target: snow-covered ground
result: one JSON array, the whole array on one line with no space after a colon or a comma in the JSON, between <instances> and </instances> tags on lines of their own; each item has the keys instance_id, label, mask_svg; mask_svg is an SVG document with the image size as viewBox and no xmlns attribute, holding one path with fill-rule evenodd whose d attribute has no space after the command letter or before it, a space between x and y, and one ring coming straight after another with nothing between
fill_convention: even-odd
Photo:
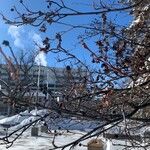
<instances>
[{"instance_id":1,"label":"snow-covered ground","mask_svg":"<svg viewBox=\"0 0 150 150\"><path fill-rule=\"evenodd\" d=\"M21 138L18 139L16 143L14 143L14 145L10 148L8 149L13 150L47 150L51 148L53 148L52 143L53 138L53 134L48 134L40 133L38 137L32 137L30 134L30 128L28 131L23 134ZM71 141L76 139L81 135L79 134L75 136L73 135L75 134L65 134L63 135L59 135L56 139L57 143L55 144L63 144ZM0 150L6 150L6 146L2 145L4 146L0 146ZM77 150L81 149L78 147L74 148ZM84 147L82 147L83 150L86 150L86 148Z\"/></svg>"},{"instance_id":2,"label":"snow-covered ground","mask_svg":"<svg viewBox=\"0 0 150 150\"><path fill-rule=\"evenodd\" d=\"M91 129L97 125L97 123L84 121L76 120L67 118L63 119L58 118L54 120L56 121L54 122L53 123L50 119L46 120L51 122L49 122L49 129L51 129L51 133L43 133L39 131L39 135L40 136L36 137L31 136L31 127L26 131L23 134L9 149L10 150L47 150L51 148L53 148L52 143L54 133L54 129L58 131L58 133L62 133L63 131L63 134L56 136L56 145L62 145L66 143L66 144L73 141L77 139L87 132L87 131ZM0 137L4 136L6 131L3 129L6 127L10 127L7 131L11 132L27 124L41 116L45 115L47 112L47 110L42 110L36 111L34 110L29 113L28 111L23 112L17 115L11 116L13 117L8 117L1 119L0 120L0 126L1 124L0 131ZM121 150L125 147L111 145L113 144L112 143L125 145L127 141L117 141L115 140L111 141L107 140L102 137L98 137L103 140L106 146L106 150ZM87 150L87 143L88 143L90 139L87 140L82 142L82 146L77 145L74 149L75 150ZM0 150L6 150L6 145L0 145ZM41 123L40 125L40 121L36 126L40 129ZM72 132L66 132L68 128ZM62 128L58 130L57 130L60 126ZM69 148L64 149L68 150Z\"/></svg>"},{"instance_id":3,"label":"snow-covered ground","mask_svg":"<svg viewBox=\"0 0 150 150\"><path fill-rule=\"evenodd\" d=\"M9 148L9 150L47 150L51 148L53 148L52 143L53 138L53 134L39 133L39 136L37 137L32 137L31 135L31 131L30 129L24 133L21 138L20 138L14 143L12 147ZM73 141L77 139L82 135L84 134L83 132L73 131L71 131L75 133L65 133L56 137L56 145L61 145ZM105 144L106 142L106 150L121 150L122 148L118 146L117 147L113 146L111 142L109 141L107 141L101 137L101 140L102 138ZM78 145L73 149L76 150L87 150L87 143L88 143L90 139L83 142L81 143L84 145L80 146ZM7 150L6 145L0 145L0 150ZM69 147L65 149L65 150L69 150ZM120 142L123 144L125 144L125 142Z\"/></svg>"},{"instance_id":4,"label":"snow-covered ground","mask_svg":"<svg viewBox=\"0 0 150 150\"><path fill-rule=\"evenodd\" d=\"M52 143L53 138L53 134L40 133L38 137L32 137L30 133L31 133L31 131L30 129L24 133L21 138L20 138L14 143L12 147L9 148L9 150L47 150L51 148L53 148ZM68 133L61 135L57 136L56 139L56 143L57 145L61 145L75 140L80 137L83 133L79 132L81 133L78 132L78 134L75 132L77 131L71 131L74 132L74 133ZM104 142L106 145L106 150L123 150L124 147L118 146L113 146L112 143L113 142L115 144L121 144L125 145L127 143L124 141L118 141L114 140L111 142L112 141L107 140L107 141L103 138L101 136L101 138ZM78 145L73 149L76 150L87 150L87 143L88 143L90 139L81 143L84 145L80 146ZM0 145L0 150L7 150L6 145ZM67 150L69 150L69 148L64 149ZM136 150L141 150L139 149L133 149Z\"/></svg>"}]
</instances>

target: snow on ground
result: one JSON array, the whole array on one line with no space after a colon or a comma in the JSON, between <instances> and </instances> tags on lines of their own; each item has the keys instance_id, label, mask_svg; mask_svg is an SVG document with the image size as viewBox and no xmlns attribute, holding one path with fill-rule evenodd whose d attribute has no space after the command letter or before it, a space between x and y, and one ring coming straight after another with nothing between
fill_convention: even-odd
<instances>
[{"instance_id":1,"label":"snow on ground","mask_svg":"<svg viewBox=\"0 0 150 150\"><path fill-rule=\"evenodd\" d=\"M79 120L79 119L77 120L76 118L72 118L64 117L66 118L59 117L57 116L54 120L54 116L52 119L49 117L47 117L45 121L49 124L49 129L56 130L60 128L60 126L62 130L74 130L87 131L94 128L95 127L100 124L100 122ZM32 122L40 117L41 117L48 113L47 110L33 110L29 112L28 111L20 112L22 113L9 117L5 117L7 118L0 119L0 126L7 127L5 128L9 127L9 129L14 130L19 128L23 126Z\"/></svg>"},{"instance_id":2,"label":"snow on ground","mask_svg":"<svg viewBox=\"0 0 150 150\"><path fill-rule=\"evenodd\" d=\"M38 137L32 137L30 134L30 129L24 133L21 138L20 138L15 142L13 146L8 149L4 145L0 145L0 150L47 150L51 148L53 148L52 143L53 138L53 134L50 134L40 133ZM72 141L80 137L83 133L84 132L78 132L78 134L71 133L67 133L62 135L57 136L56 139L56 144L61 145ZM123 147L119 146L113 146L111 141L107 140L107 141L101 137L101 138L107 146L106 145L106 150L123 150ZM88 140L83 142L82 141L83 146L79 146L79 145L74 148L74 150L87 150L87 143L90 141ZM113 140L113 143L120 144L126 144L125 141L119 141ZM67 148L64 150L69 150L69 148ZM141 150L139 149L133 149L136 150ZM77 131L73 131L71 132L75 132Z\"/></svg>"},{"instance_id":3,"label":"snow on ground","mask_svg":"<svg viewBox=\"0 0 150 150\"><path fill-rule=\"evenodd\" d=\"M27 124L31 122L32 121L33 121L41 116L44 116L47 112L47 110L40 110L36 111L38 110L33 110L29 112L27 110L25 111L13 116L4 118L0 120L0 125L3 126L11 126L9 127L15 126L15 128L18 128Z\"/></svg>"},{"instance_id":4,"label":"snow on ground","mask_svg":"<svg viewBox=\"0 0 150 150\"><path fill-rule=\"evenodd\" d=\"M60 145L73 141L77 139L87 132L89 130L93 128L97 125L97 122L90 122L78 120L67 118L61 119L63 118L57 118L53 123L50 119L48 123L50 124L49 128L53 132L49 133L41 133L39 130L39 136L37 137L32 137L31 134L31 128L24 132L23 134L14 144L9 150L47 150L53 147L52 145L53 135L54 130L59 129L57 128L61 127L61 130L58 131L64 133L61 135L56 136L56 144ZM17 115L11 116L13 117L8 117L1 119L0 120L0 137L3 137L5 134L4 127L9 126L10 124L9 132L11 132L27 124L41 116L45 115L47 112L47 110L34 110L30 112L26 111L25 111ZM125 147L111 145L113 144L111 143L120 144L126 144L126 141L112 140L114 141L107 140L102 137L98 138L102 139L107 146L106 150L121 150ZM76 150L87 150L87 144L90 139L86 141L80 142L85 146L78 146L73 149ZM6 150L6 145L0 145L0 150ZM40 128L40 124L35 125ZM67 132L68 128L72 132ZM69 148L64 149L68 150Z\"/></svg>"},{"instance_id":5,"label":"snow on ground","mask_svg":"<svg viewBox=\"0 0 150 150\"><path fill-rule=\"evenodd\" d=\"M26 111L24 112L23 112L19 114L9 117L4 118L0 120L0 125L5 125L3 124L7 125L11 125L9 126L13 125L11 126L19 124L21 122L26 118L30 116L31 114Z\"/></svg>"},{"instance_id":6,"label":"snow on ground","mask_svg":"<svg viewBox=\"0 0 150 150\"><path fill-rule=\"evenodd\" d=\"M47 150L51 148L53 148L52 143L53 138L53 134L50 134L40 133L38 137L32 137L30 134L30 129L24 133L21 138L20 138L15 142L13 146L8 149L11 150ZM77 131L72 131L73 133L68 133L61 135L57 136L56 139L56 144L58 145L67 144L67 143L77 139L84 133L82 132L78 132L78 134L74 134ZM105 141L107 145L107 146L106 150L121 150L121 147L115 148L110 141ZM79 146L79 145L74 148L74 150L87 150L87 144L89 140L82 142L83 146ZM0 150L8 150L5 145L0 145ZM69 150L69 148L64 149L67 150ZM104 140L103 137L102 139Z\"/></svg>"}]
</instances>

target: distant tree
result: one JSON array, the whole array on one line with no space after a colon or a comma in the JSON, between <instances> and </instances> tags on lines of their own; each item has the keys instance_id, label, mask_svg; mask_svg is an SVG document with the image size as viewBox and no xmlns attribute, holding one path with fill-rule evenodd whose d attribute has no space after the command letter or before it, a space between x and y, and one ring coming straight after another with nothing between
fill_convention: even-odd
<instances>
[{"instance_id":1,"label":"distant tree","mask_svg":"<svg viewBox=\"0 0 150 150\"><path fill-rule=\"evenodd\" d=\"M0 52L3 57L5 61L1 64L0 65L1 75L0 82L2 89L0 92L1 92L1 100L9 105L8 115L10 115L10 108L13 108L12 111L17 111L17 109L21 110L21 106L25 108L30 106L29 102L33 100L30 99L33 99L33 93L31 93L31 88L34 84L35 86L35 81L33 80L30 72L34 64L34 58L30 53L27 59L26 55L28 54L23 53L19 56L16 55L12 49L8 41L3 41L3 43L2 44L10 48L11 54L9 57L0 47Z\"/></svg>"}]
</instances>

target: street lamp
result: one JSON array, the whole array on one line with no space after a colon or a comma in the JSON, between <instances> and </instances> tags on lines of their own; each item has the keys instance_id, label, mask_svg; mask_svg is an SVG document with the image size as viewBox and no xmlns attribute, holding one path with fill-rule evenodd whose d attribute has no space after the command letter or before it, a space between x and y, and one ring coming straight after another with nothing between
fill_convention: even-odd
<instances>
[{"instance_id":1,"label":"street lamp","mask_svg":"<svg viewBox=\"0 0 150 150\"><path fill-rule=\"evenodd\" d=\"M48 75L49 71L47 66L47 91L46 96L46 100L48 100L48 83L49 85L48 80Z\"/></svg>"},{"instance_id":2,"label":"street lamp","mask_svg":"<svg viewBox=\"0 0 150 150\"><path fill-rule=\"evenodd\" d=\"M40 80L41 68L41 64L40 62L38 68L38 72L37 85L37 93L36 104L36 106L39 99L39 94ZM36 109L37 111L37 106L35 107Z\"/></svg>"}]
</instances>

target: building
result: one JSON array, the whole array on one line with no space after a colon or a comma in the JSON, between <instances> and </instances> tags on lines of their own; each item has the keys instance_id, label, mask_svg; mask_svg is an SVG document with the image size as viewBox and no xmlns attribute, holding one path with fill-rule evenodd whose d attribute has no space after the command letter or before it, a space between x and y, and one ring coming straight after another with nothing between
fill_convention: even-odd
<instances>
[{"instance_id":1,"label":"building","mask_svg":"<svg viewBox=\"0 0 150 150\"><path fill-rule=\"evenodd\" d=\"M62 83L64 84L65 80L68 81L68 79L76 80L77 81L81 79L85 74L85 72L80 73L82 72L79 69L67 70L67 66L66 68L58 68L41 66L34 65L36 66L31 67L31 69L27 71L29 72L22 71L22 69L19 69L19 73L18 76L19 80L23 80L25 79L32 80L33 84L34 83L31 87L32 90L34 91L38 90L37 89L39 85L39 89L42 86L46 86L49 90L58 92L59 91L61 90L63 86ZM1 81L10 82L12 81L12 87L14 82L11 78L11 74L12 73L8 72L7 65L1 65L0 68L0 79ZM4 84L1 83L0 86L2 90L5 90L5 88Z\"/></svg>"},{"instance_id":2,"label":"building","mask_svg":"<svg viewBox=\"0 0 150 150\"><path fill-rule=\"evenodd\" d=\"M5 100L7 102L5 103L10 103L8 99L10 97L11 97L15 100L10 100L11 102L16 100L17 98L20 99L26 98L29 102L29 100L32 96L32 101L37 102L43 102L44 99L49 99L51 95L53 95L57 101L59 96L59 100L61 99L63 91L65 90L65 87L72 87L69 85L75 82L80 82L85 75L86 75L86 71L81 71L81 69L72 69L68 66L65 68L57 68L51 67L39 66L35 65L31 67L27 66L14 66L14 69L12 69L8 68L8 65L1 64L0 67L0 96L1 102L2 104ZM24 93L23 97L20 97L21 93ZM1 105L2 106L1 111L3 108L3 106Z\"/></svg>"}]
</instances>

